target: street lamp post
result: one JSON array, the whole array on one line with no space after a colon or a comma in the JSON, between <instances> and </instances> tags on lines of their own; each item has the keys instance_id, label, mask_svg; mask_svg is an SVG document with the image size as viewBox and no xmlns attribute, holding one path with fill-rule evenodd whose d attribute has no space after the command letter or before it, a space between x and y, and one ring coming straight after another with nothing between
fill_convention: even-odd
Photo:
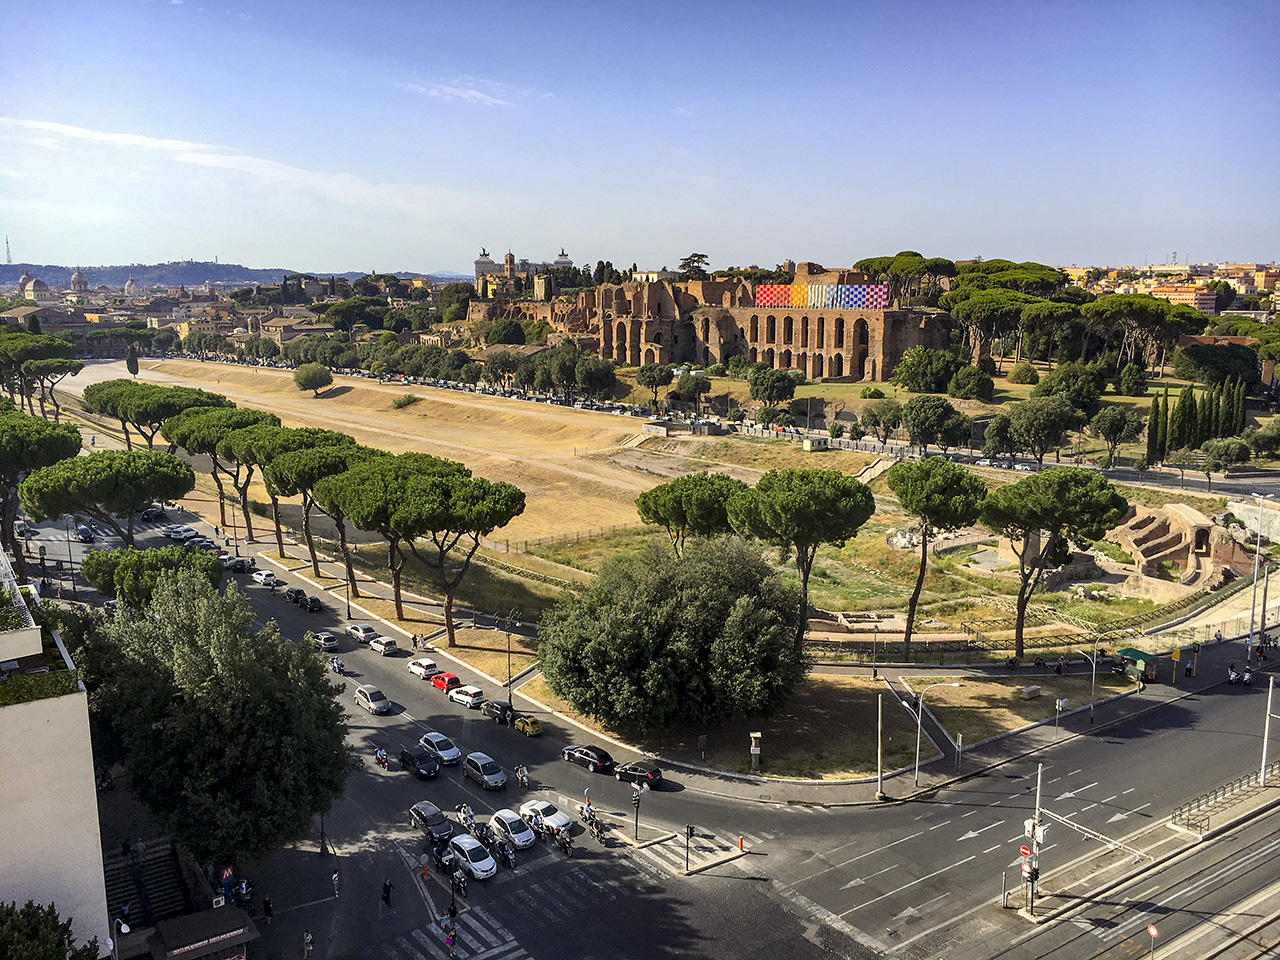
<instances>
[{"instance_id":1,"label":"street lamp post","mask_svg":"<svg viewBox=\"0 0 1280 960\"><path fill-rule=\"evenodd\" d=\"M1096 682L1096 667L1097 645L1097 638L1095 638L1094 655L1092 656L1079 650L1075 651L1087 659L1091 664L1091 687L1090 710L1090 723L1094 723L1094 706Z\"/></svg>"},{"instance_id":2,"label":"street lamp post","mask_svg":"<svg viewBox=\"0 0 1280 960\"><path fill-rule=\"evenodd\" d=\"M921 691L917 708L917 739L915 761L915 776L914 780L915 786L919 787L919 762L922 733L922 718L924 706L924 698L928 691L938 686L958 687L962 685L958 682L940 682L929 685Z\"/></svg>"},{"instance_id":3,"label":"street lamp post","mask_svg":"<svg viewBox=\"0 0 1280 960\"><path fill-rule=\"evenodd\" d=\"M346 619L351 620L350 591L351 578L349 576L344 579L345 592L346 614Z\"/></svg>"},{"instance_id":4,"label":"street lamp post","mask_svg":"<svg viewBox=\"0 0 1280 960\"><path fill-rule=\"evenodd\" d=\"M72 539L71 535L74 524L74 518L68 515L67 524L68 569L68 575L70 582L72 597L76 598L76 589L74 567L74 563L72 551Z\"/></svg>"},{"instance_id":5,"label":"street lamp post","mask_svg":"<svg viewBox=\"0 0 1280 960\"><path fill-rule=\"evenodd\" d=\"M877 646L879 625L877 621L873 626L873 653L872 676L873 681L878 677L877 664Z\"/></svg>"},{"instance_id":6,"label":"street lamp post","mask_svg":"<svg viewBox=\"0 0 1280 960\"><path fill-rule=\"evenodd\" d=\"M512 683L513 679L511 657L511 630L513 625L519 626L519 621L516 619L519 615L519 610L513 607L505 620L507 648L507 655L508 677L507 683L508 699L508 706L513 708L513 694Z\"/></svg>"},{"instance_id":7,"label":"street lamp post","mask_svg":"<svg viewBox=\"0 0 1280 960\"><path fill-rule=\"evenodd\" d=\"M1250 624L1250 629L1246 644L1246 666L1251 656L1254 637L1259 569L1263 534L1262 529L1264 500L1271 499L1272 495L1266 494L1252 493L1253 497L1258 500L1258 520L1252 593Z\"/></svg>"},{"instance_id":8,"label":"street lamp post","mask_svg":"<svg viewBox=\"0 0 1280 960\"><path fill-rule=\"evenodd\" d=\"M119 960L118 944L117 937L123 935L130 934L131 928L122 919L116 918L113 922L113 937L108 938L107 945L111 954L112 960Z\"/></svg>"}]
</instances>

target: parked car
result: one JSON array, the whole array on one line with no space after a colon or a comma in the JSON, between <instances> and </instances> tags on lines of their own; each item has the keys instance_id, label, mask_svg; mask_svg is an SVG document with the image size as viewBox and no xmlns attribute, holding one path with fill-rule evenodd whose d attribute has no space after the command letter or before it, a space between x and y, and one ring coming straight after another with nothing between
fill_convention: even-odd
<instances>
[{"instance_id":1,"label":"parked car","mask_svg":"<svg viewBox=\"0 0 1280 960\"><path fill-rule=\"evenodd\" d=\"M479 708L485 699L481 688L473 685L462 685L448 691L448 700L462 704L471 709Z\"/></svg>"},{"instance_id":2,"label":"parked car","mask_svg":"<svg viewBox=\"0 0 1280 960\"><path fill-rule=\"evenodd\" d=\"M383 656L393 655L397 653L398 648L395 640L387 637L376 637L369 641L369 649Z\"/></svg>"},{"instance_id":3,"label":"parked car","mask_svg":"<svg viewBox=\"0 0 1280 960\"><path fill-rule=\"evenodd\" d=\"M425 800L413 805L410 809L411 822L417 827L432 841L447 841L453 834L453 824L436 804Z\"/></svg>"},{"instance_id":4,"label":"parked car","mask_svg":"<svg viewBox=\"0 0 1280 960\"><path fill-rule=\"evenodd\" d=\"M519 809L520 814L527 822L536 816L540 818L545 825L557 831L572 825L572 820L570 816L556 807L552 802L544 800L531 800L522 804Z\"/></svg>"},{"instance_id":5,"label":"parked car","mask_svg":"<svg viewBox=\"0 0 1280 960\"><path fill-rule=\"evenodd\" d=\"M354 696L356 703L366 709L373 714L388 714L391 709L390 702L379 688L371 684L362 684L357 687Z\"/></svg>"},{"instance_id":6,"label":"parked car","mask_svg":"<svg viewBox=\"0 0 1280 960\"><path fill-rule=\"evenodd\" d=\"M285 590L282 596L284 600L290 603L297 603L306 597L305 590L299 587L292 587Z\"/></svg>"},{"instance_id":7,"label":"parked car","mask_svg":"<svg viewBox=\"0 0 1280 960\"><path fill-rule=\"evenodd\" d=\"M178 540L183 540L195 535L196 531L190 526L180 524L176 524L165 527L161 530L162 535L168 538Z\"/></svg>"},{"instance_id":8,"label":"parked car","mask_svg":"<svg viewBox=\"0 0 1280 960\"><path fill-rule=\"evenodd\" d=\"M261 585L275 585L279 583L273 571L267 570L258 570L253 573L251 577L252 581Z\"/></svg>"},{"instance_id":9,"label":"parked car","mask_svg":"<svg viewBox=\"0 0 1280 960\"><path fill-rule=\"evenodd\" d=\"M159 506L152 505L143 509L140 514L140 518L144 521L155 521L168 519L166 512Z\"/></svg>"},{"instance_id":10,"label":"parked car","mask_svg":"<svg viewBox=\"0 0 1280 960\"><path fill-rule=\"evenodd\" d=\"M236 557L226 566L232 573L242 573L249 572L252 568L250 558Z\"/></svg>"},{"instance_id":11,"label":"parked car","mask_svg":"<svg viewBox=\"0 0 1280 960\"><path fill-rule=\"evenodd\" d=\"M76 527L77 540L86 543L92 543L95 539L95 532L87 525L82 524Z\"/></svg>"},{"instance_id":12,"label":"parked car","mask_svg":"<svg viewBox=\"0 0 1280 960\"><path fill-rule=\"evenodd\" d=\"M542 724L538 718L525 716L521 716L516 719L514 723L514 729L528 736L539 736L542 732Z\"/></svg>"},{"instance_id":13,"label":"parked car","mask_svg":"<svg viewBox=\"0 0 1280 960\"><path fill-rule=\"evenodd\" d=\"M324 605L321 599L316 596L307 596L299 601L299 606L303 609L309 612L319 612L324 609Z\"/></svg>"},{"instance_id":14,"label":"parked car","mask_svg":"<svg viewBox=\"0 0 1280 960\"><path fill-rule=\"evenodd\" d=\"M402 745L399 755L399 761L402 769L414 773L418 779L428 779L436 777L439 773L439 764L424 747L419 744Z\"/></svg>"},{"instance_id":15,"label":"parked car","mask_svg":"<svg viewBox=\"0 0 1280 960\"><path fill-rule=\"evenodd\" d=\"M446 862L455 862L475 879L485 879L493 876L497 871L497 865L485 847L471 835L459 834L451 837L445 857Z\"/></svg>"},{"instance_id":16,"label":"parked car","mask_svg":"<svg viewBox=\"0 0 1280 960\"><path fill-rule=\"evenodd\" d=\"M536 838L528 823L514 811L510 809L504 808L495 812L489 819L489 826L500 840L505 840L517 849L525 849L534 844Z\"/></svg>"},{"instance_id":17,"label":"parked car","mask_svg":"<svg viewBox=\"0 0 1280 960\"><path fill-rule=\"evenodd\" d=\"M353 624L346 627L344 632L350 637L361 643L367 643L379 636L378 631L368 624Z\"/></svg>"},{"instance_id":18,"label":"parked car","mask_svg":"<svg viewBox=\"0 0 1280 960\"><path fill-rule=\"evenodd\" d=\"M442 691L447 692L462 685L460 679L454 674L450 672L438 673L431 678L431 683L438 689Z\"/></svg>"},{"instance_id":19,"label":"parked car","mask_svg":"<svg viewBox=\"0 0 1280 960\"><path fill-rule=\"evenodd\" d=\"M498 724L510 724L515 718L514 709L504 700L485 700L481 707L484 716L493 718Z\"/></svg>"},{"instance_id":20,"label":"parked car","mask_svg":"<svg viewBox=\"0 0 1280 960\"><path fill-rule=\"evenodd\" d=\"M440 671L434 660L425 657L411 660L407 665L410 672L424 680L428 680Z\"/></svg>"},{"instance_id":21,"label":"parked car","mask_svg":"<svg viewBox=\"0 0 1280 960\"><path fill-rule=\"evenodd\" d=\"M611 772L615 765L613 758L606 751L601 748L589 745L571 745L563 748L562 755L564 760L580 765L594 772L603 773Z\"/></svg>"},{"instance_id":22,"label":"parked car","mask_svg":"<svg viewBox=\"0 0 1280 960\"><path fill-rule=\"evenodd\" d=\"M337 638L330 631L319 631L312 635L313 644L318 651L331 652L337 650L339 645Z\"/></svg>"},{"instance_id":23,"label":"parked car","mask_svg":"<svg viewBox=\"0 0 1280 960\"><path fill-rule=\"evenodd\" d=\"M461 752L451 739L441 733L433 731L429 731L419 738L419 744L432 754L441 765L452 765L458 763L461 758Z\"/></svg>"},{"instance_id":24,"label":"parked car","mask_svg":"<svg viewBox=\"0 0 1280 960\"><path fill-rule=\"evenodd\" d=\"M462 764L464 777L475 780L483 789L503 789L506 784L506 774L496 762L486 754L479 752L473 752L465 757Z\"/></svg>"},{"instance_id":25,"label":"parked car","mask_svg":"<svg viewBox=\"0 0 1280 960\"><path fill-rule=\"evenodd\" d=\"M662 770L654 764L638 761L616 766L614 772L615 780L637 784L647 784L652 788L656 788L662 778Z\"/></svg>"}]
</instances>

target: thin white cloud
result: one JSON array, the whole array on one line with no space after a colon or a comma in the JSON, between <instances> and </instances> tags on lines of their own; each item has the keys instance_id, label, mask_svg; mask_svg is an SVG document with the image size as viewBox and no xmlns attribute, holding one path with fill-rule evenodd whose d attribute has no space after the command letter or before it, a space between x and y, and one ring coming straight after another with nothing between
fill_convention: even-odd
<instances>
[{"instance_id":1,"label":"thin white cloud","mask_svg":"<svg viewBox=\"0 0 1280 960\"><path fill-rule=\"evenodd\" d=\"M462 74L446 80L441 80L429 85L412 82L399 82L392 84L397 88L418 95L429 96L448 101L459 101L487 107L500 106L512 106L516 100L531 96L549 96L529 88L518 88L494 79Z\"/></svg>"}]
</instances>

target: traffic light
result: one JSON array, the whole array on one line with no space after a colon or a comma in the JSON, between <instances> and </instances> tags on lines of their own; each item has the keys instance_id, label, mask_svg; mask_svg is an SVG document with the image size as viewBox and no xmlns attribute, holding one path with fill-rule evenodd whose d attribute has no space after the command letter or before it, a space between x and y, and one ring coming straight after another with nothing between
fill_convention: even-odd
<instances>
[{"instance_id":1,"label":"traffic light","mask_svg":"<svg viewBox=\"0 0 1280 960\"><path fill-rule=\"evenodd\" d=\"M1029 875L1030 881L1034 883L1038 880L1040 872L1038 866L1033 866L1031 870Z\"/></svg>"},{"instance_id":2,"label":"traffic light","mask_svg":"<svg viewBox=\"0 0 1280 960\"><path fill-rule=\"evenodd\" d=\"M692 839L695 833L695 829L693 825L686 825L686 836L688 839Z\"/></svg>"},{"instance_id":3,"label":"traffic light","mask_svg":"<svg viewBox=\"0 0 1280 960\"><path fill-rule=\"evenodd\" d=\"M632 804L635 809L638 810L640 806L641 802L640 794L638 791L633 793L632 800Z\"/></svg>"}]
</instances>

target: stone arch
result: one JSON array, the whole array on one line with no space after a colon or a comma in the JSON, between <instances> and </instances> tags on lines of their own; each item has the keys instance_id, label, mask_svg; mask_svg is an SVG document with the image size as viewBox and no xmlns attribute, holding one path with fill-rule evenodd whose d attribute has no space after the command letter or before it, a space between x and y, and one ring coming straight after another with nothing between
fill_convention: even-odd
<instances>
[{"instance_id":1,"label":"stone arch","mask_svg":"<svg viewBox=\"0 0 1280 960\"><path fill-rule=\"evenodd\" d=\"M800 322L800 346L803 350L809 347L809 329L810 321L808 317L804 315Z\"/></svg>"},{"instance_id":2,"label":"stone arch","mask_svg":"<svg viewBox=\"0 0 1280 960\"><path fill-rule=\"evenodd\" d=\"M842 349L845 345L844 341L845 333L845 322L843 317L836 317L834 323L834 346Z\"/></svg>"},{"instance_id":3,"label":"stone arch","mask_svg":"<svg viewBox=\"0 0 1280 960\"><path fill-rule=\"evenodd\" d=\"M754 364L758 362L757 355L757 348L753 346L749 349L748 356L750 363Z\"/></svg>"},{"instance_id":4,"label":"stone arch","mask_svg":"<svg viewBox=\"0 0 1280 960\"><path fill-rule=\"evenodd\" d=\"M656 362L655 353L653 348L646 348L644 355L644 363L648 364Z\"/></svg>"},{"instance_id":5,"label":"stone arch","mask_svg":"<svg viewBox=\"0 0 1280 960\"><path fill-rule=\"evenodd\" d=\"M793 356L791 350L784 350L781 355L780 360L780 369L791 369L793 364Z\"/></svg>"},{"instance_id":6,"label":"stone arch","mask_svg":"<svg viewBox=\"0 0 1280 960\"><path fill-rule=\"evenodd\" d=\"M762 357L762 361L770 367L775 367L775 354L773 349L770 348L765 350Z\"/></svg>"},{"instance_id":7,"label":"stone arch","mask_svg":"<svg viewBox=\"0 0 1280 960\"><path fill-rule=\"evenodd\" d=\"M853 326L853 371L856 379L861 380L865 378L869 349L869 334L867 322L862 319L856 319Z\"/></svg>"},{"instance_id":8,"label":"stone arch","mask_svg":"<svg viewBox=\"0 0 1280 960\"><path fill-rule=\"evenodd\" d=\"M797 358L796 369L802 371L807 377L809 374L809 357L807 353L800 353Z\"/></svg>"},{"instance_id":9,"label":"stone arch","mask_svg":"<svg viewBox=\"0 0 1280 960\"><path fill-rule=\"evenodd\" d=\"M652 337L652 342L656 344L661 345L663 341L663 336L661 332L655 332Z\"/></svg>"},{"instance_id":10,"label":"stone arch","mask_svg":"<svg viewBox=\"0 0 1280 960\"><path fill-rule=\"evenodd\" d=\"M816 345L818 349L822 349L826 347L825 340L825 318L821 316L817 318L817 338Z\"/></svg>"},{"instance_id":11,"label":"stone arch","mask_svg":"<svg viewBox=\"0 0 1280 960\"><path fill-rule=\"evenodd\" d=\"M777 325L776 318L770 314L766 319L766 328L765 343L776 343Z\"/></svg>"},{"instance_id":12,"label":"stone arch","mask_svg":"<svg viewBox=\"0 0 1280 960\"><path fill-rule=\"evenodd\" d=\"M813 357L813 370L811 376L816 379L824 377L824 358L822 354L815 354Z\"/></svg>"},{"instance_id":13,"label":"stone arch","mask_svg":"<svg viewBox=\"0 0 1280 960\"><path fill-rule=\"evenodd\" d=\"M790 316L785 316L783 321L782 344L791 344L793 341L794 319Z\"/></svg>"},{"instance_id":14,"label":"stone arch","mask_svg":"<svg viewBox=\"0 0 1280 960\"><path fill-rule=\"evenodd\" d=\"M838 353L832 357L831 364L831 376L834 378L839 378L844 376L844 359L842 354Z\"/></svg>"},{"instance_id":15,"label":"stone arch","mask_svg":"<svg viewBox=\"0 0 1280 960\"><path fill-rule=\"evenodd\" d=\"M711 334L710 333L710 321L708 317L702 317L702 332L701 337L703 341L709 342Z\"/></svg>"},{"instance_id":16,"label":"stone arch","mask_svg":"<svg viewBox=\"0 0 1280 960\"><path fill-rule=\"evenodd\" d=\"M759 342L759 319L757 315L752 315L750 319L750 332L748 336L749 342Z\"/></svg>"},{"instance_id":17,"label":"stone arch","mask_svg":"<svg viewBox=\"0 0 1280 960\"><path fill-rule=\"evenodd\" d=\"M641 364L641 323L638 319L632 321L628 327L628 354L630 363L637 366Z\"/></svg>"}]
</instances>

